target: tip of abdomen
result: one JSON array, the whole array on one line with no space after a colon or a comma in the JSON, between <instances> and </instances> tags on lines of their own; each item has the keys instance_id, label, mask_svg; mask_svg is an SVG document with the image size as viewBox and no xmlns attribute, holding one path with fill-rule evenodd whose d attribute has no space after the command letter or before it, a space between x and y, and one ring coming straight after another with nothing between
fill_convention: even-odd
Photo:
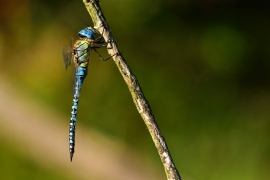
<instances>
[{"instance_id":1,"label":"tip of abdomen","mask_svg":"<svg viewBox=\"0 0 270 180\"><path fill-rule=\"evenodd\" d=\"M71 152L70 153L70 162L72 162L73 154L75 153Z\"/></svg>"}]
</instances>

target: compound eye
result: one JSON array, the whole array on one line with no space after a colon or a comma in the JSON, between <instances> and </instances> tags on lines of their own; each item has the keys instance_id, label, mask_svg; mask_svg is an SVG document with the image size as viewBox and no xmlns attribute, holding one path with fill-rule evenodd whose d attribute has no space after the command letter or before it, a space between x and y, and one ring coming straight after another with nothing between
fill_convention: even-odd
<instances>
[{"instance_id":1,"label":"compound eye","mask_svg":"<svg viewBox=\"0 0 270 180\"><path fill-rule=\"evenodd\" d=\"M82 38L85 38L86 36L82 34L80 34L78 35Z\"/></svg>"},{"instance_id":2,"label":"compound eye","mask_svg":"<svg viewBox=\"0 0 270 180\"><path fill-rule=\"evenodd\" d=\"M91 29L85 28L86 29L81 29L83 30L79 31L78 35L83 38L95 39L94 38L94 33Z\"/></svg>"}]
</instances>

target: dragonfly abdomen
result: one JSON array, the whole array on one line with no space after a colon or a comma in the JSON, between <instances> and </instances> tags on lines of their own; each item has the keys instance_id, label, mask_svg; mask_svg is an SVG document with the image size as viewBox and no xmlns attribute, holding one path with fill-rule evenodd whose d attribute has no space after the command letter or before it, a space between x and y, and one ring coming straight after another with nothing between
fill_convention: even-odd
<instances>
[{"instance_id":1,"label":"dragonfly abdomen","mask_svg":"<svg viewBox=\"0 0 270 180\"><path fill-rule=\"evenodd\" d=\"M72 161L73 156L74 152L75 144L75 137L77 112L79 100L80 95L80 91L84 80L87 75L87 67L82 67L80 65L75 73L75 78L76 78L75 82L73 100L71 113L70 124L69 136L69 140L70 148L69 146L70 154L70 160Z\"/></svg>"}]
</instances>

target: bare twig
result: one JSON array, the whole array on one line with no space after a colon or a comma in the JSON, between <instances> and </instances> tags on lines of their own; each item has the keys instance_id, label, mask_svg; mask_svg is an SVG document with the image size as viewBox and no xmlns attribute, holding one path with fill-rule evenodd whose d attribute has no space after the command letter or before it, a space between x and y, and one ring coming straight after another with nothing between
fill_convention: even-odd
<instances>
[{"instance_id":1,"label":"bare twig","mask_svg":"<svg viewBox=\"0 0 270 180\"><path fill-rule=\"evenodd\" d=\"M144 95L137 79L135 75L131 71L129 67L124 58L119 50L110 30L107 22L102 12L101 8L99 4L99 0L83 0L83 1L92 19L94 24L94 28L96 28L103 36L106 42L109 42L107 47L109 55L116 55L112 57L116 64L126 83L131 93L134 102L149 131L157 149L160 156L162 162L164 166L167 177L168 180L181 180L180 173L179 175L178 171L175 166L167 145L156 122L153 114L150 108L150 106L146 99Z\"/></svg>"}]
</instances>

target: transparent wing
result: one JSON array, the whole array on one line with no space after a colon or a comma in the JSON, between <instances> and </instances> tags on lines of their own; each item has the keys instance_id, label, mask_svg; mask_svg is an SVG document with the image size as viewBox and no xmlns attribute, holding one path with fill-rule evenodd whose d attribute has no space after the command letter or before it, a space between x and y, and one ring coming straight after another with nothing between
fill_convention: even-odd
<instances>
[{"instance_id":1,"label":"transparent wing","mask_svg":"<svg viewBox=\"0 0 270 180\"><path fill-rule=\"evenodd\" d=\"M75 93L75 88L77 80L76 71L77 73L77 69L78 68L74 67L72 78L72 85L73 93Z\"/></svg>"},{"instance_id":2,"label":"transparent wing","mask_svg":"<svg viewBox=\"0 0 270 180\"><path fill-rule=\"evenodd\" d=\"M67 69L67 67L71 65L72 59L72 51L73 41L71 37L70 42L70 47L68 48L64 46L63 45L62 52L63 59L64 61L65 69Z\"/></svg>"}]
</instances>

